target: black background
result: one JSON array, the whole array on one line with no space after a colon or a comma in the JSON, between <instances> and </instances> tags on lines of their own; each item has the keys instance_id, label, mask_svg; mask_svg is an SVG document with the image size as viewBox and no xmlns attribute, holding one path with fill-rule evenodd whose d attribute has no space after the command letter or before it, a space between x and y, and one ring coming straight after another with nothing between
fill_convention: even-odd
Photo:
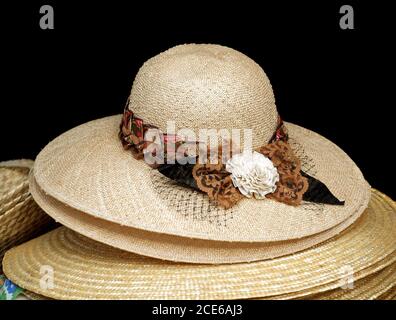
<instances>
[{"instance_id":1,"label":"black background","mask_svg":"<svg viewBox=\"0 0 396 320\"><path fill-rule=\"evenodd\" d=\"M237 320L244 319L268 318L274 314L281 319L296 318L303 318L308 320L322 318L324 313L331 319L338 319L341 314L356 318L365 316L369 318L378 317L379 312L386 315L394 313L394 301L337 301L333 300L327 301L290 300L284 301L261 301L255 300L227 301L218 300L214 301L181 301L150 301L146 300L140 301L75 301L71 302L59 300L42 300L40 301L26 301L17 303L24 303L23 307L18 308L18 314L40 316L40 319L52 319L60 313L68 319L76 317L76 313L86 312L97 319L107 319L121 316L126 319L207 319L233 319ZM243 306L243 314L233 317L229 315L200 315L188 313L182 317L166 315L152 315L153 308L160 305L168 307L181 306L196 310L198 305L235 305L239 304ZM6 314L10 309L10 315L15 314L15 303L9 302L2 304L2 314Z\"/></svg>"},{"instance_id":2,"label":"black background","mask_svg":"<svg viewBox=\"0 0 396 320\"><path fill-rule=\"evenodd\" d=\"M1 6L1 92L0 130L1 144L0 160L19 158L34 158L47 143L61 133L77 125L93 119L121 112L136 73L141 64L150 57L177 44L193 42L218 43L232 47L250 56L264 68L272 83L279 112L284 119L320 133L342 147L358 165L371 185L396 198L396 191L393 186L394 172L395 126L392 112L395 105L392 98L394 91L394 21L390 8L378 2L333 2L326 4L304 1L292 2L278 1L274 4L255 4L245 1L238 4L199 1L135 4L131 1L81 2L66 1L59 2L43 1L18 2ZM53 5L55 13L55 30L41 30L39 26L39 7L45 4ZM341 4L352 4L355 11L355 30L341 30L339 26Z\"/></svg>"}]
</instances>

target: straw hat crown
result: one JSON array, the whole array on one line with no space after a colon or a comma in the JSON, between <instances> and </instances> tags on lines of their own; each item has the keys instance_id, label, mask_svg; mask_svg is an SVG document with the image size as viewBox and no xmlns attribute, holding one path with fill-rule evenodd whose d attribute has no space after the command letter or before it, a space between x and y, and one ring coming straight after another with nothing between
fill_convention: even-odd
<instances>
[{"instance_id":1,"label":"straw hat crown","mask_svg":"<svg viewBox=\"0 0 396 320\"><path fill-rule=\"evenodd\" d=\"M141 67L134 81L129 102L129 108L146 123L154 125L165 131L169 120L175 121L176 131L185 128L191 129L198 138L200 128L229 130L236 129L253 129L253 147L258 147L268 142L276 129L277 121L277 112L272 88L268 78L262 68L250 58L243 54L230 48L218 45L202 44L187 44L174 47L151 58Z\"/></svg>"}]
</instances>

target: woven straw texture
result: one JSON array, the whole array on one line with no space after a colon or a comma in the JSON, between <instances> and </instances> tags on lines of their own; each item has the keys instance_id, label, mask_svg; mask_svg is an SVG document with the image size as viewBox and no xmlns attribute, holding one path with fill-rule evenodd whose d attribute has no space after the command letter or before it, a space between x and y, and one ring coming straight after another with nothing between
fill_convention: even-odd
<instances>
[{"instance_id":1,"label":"woven straw texture","mask_svg":"<svg viewBox=\"0 0 396 320\"><path fill-rule=\"evenodd\" d=\"M296 239L322 232L343 222L351 216L363 212L369 200L370 190L359 169L345 153L329 141L317 134L289 123L290 137L300 145L315 168L315 174L337 197L346 201L346 206L316 205L309 203L296 207L269 200L245 199L229 210L215 207L203 193L176 185L173 181L164 178L141 161L134 160L130 152L124 151L117 136L121 117L115 116L90 122L66 132L47 145L37 157L35 165L35 178L40 187L49 195L69 206L97 217L123 225L148 231L192 238L221 241L254 242L278 241ZM269 141L275 130L278 116L273 92L268 78L260 66L243 54L227 47L204 44L188 44L174 47L148 60L138 71L132 87L128 107L147 123L152 124L169 133L167 121L175 121L175 131L185 128L196 135L192 139L200 139L199 129L210 129L232 131L250 129L253 148L261 146ZM183 135L190 136L184 129Z\"/></svg>"},{"instance_id":2,"label":"woven straw texture","mask_svg":"<svg viewBox=\"0 0 396 320\"><path fill-rule=\"evenodd\" d=\"M303 295L295 294L271 297L261 298L263 299L257 298L254 300L286 300L291 299L314 300L393 300L396 294L396 263L394 263L389 266L383 268L379 271L372 273L361 279L354 282L352 288L344 287L346 288L339 287L332 290L328 290L327 287L318 289L323 291L319 293ZM30 291L24 290L24 295L33 300L45 300L50 298L34 293ZM340 283L334 285L341 285L341 280ZM313 288L310 292L314 292ZM381 263L380 268L383 267Z\"/></svg>"},{"instance_id":3,"label":"woven straw texture","mask_svg":"<svg viewBox=\"0 0 396 320\"><path fill-rule=\"evenodd\" d=\"M317 300L373 300L378 299L384 294L388 292L396 283L396 265L392 263L392 265L378 272L356 282L353 289L338 289L324 293L312 296L311 298Z\"/></svg>"},{"instance_id":4,"label":"woven straw texture","mask_svg":"<svg viewBox=\"0 0 396 320\"><path fill-rule=\"evenodd\" d=\"M16 160L0 162L0 216L5 212L10 209L14 206L19 202L24 200L29 194L28 189L28 183L27 176L30 169L33 165L33 160L20 159L22 160Z\"/></svg>"},{"instance_id":5,"label":"woven straw texture","mask_svg":"<svg viewBox=\"0 0 396 320\"><path fill-rule=\"evenodd\" d=\"M396 284L396 265L394 262L392 265L353 283L353 288L338 288L330 291L299 298L305 300L392 300L396 294L396 288L394 287ZM45 300L50 298L25 290L24 295L32 300ZM262 300L278 300L278 297L267 297ZM288 299L285 296L283 299Z\"/></svg>"},{"instance_id":6,"label":"woven straw texture","mask_svg":"<svg viewBox=\"0 0 396 320\"><path fill-rule=\"evenodd\" d=\"M35 200L42 209L63 225L77 232L100 242L128 251L156 258L179 262L200 263L226 263L245 262L268 259L281 256L299 251L324 241L336 235L353 223L360 215L360 211L340 224L330 229L312 236L297 240L257 243L246 243L217 241L194 239L150 232L130 227L124 226L91 216L65 205L54 198L45 194L30 174L30 190Z\"/></svg>"},{"instance_id":7,"label":"woven straw texture","mask_svg":"<svg viewBox=\"0 0 396 320\"><path fill-rule=\"evenodd\" d=\"M396 300L396 283L395 286L388 291L384 293L384 294L379 297L380 300Z\"/></svg>"},{"instance_id":8,"label":"woven straw texture","mask_svg":"<svg viewBox=\"0 0 396 320\"><path fill-rule=\"evenodd\" d=\"M0 218L0 258L4 255L5 251L14 246L32 238L47 230L47 226L53 221L35 202L31 196L29 196L23 201L19 203L13 208L3 214Z\"/></svg>"},{"instance_id":9,"label":"woven straw texture","mask_svg":"<svg viewBox=\"0 0 396 320\"><path fill-rule=\"evenodd\" d=\"M97 217L124 225L149 231L210 240L255 242L289 240L312 235L329 229L341 223L352 215L363 212L369 200L370 190L359 169L344 152L328 140L313 132L291 124L287 124L290 134L302 147L315 164L318 178L323 182L341 199L347 201L344 206L302 204L301 206L295 207L267 199L263 200L245 199L229 210L219 209L215 212L216 219L214 221L208 198L199 192L176 185L168 178L166 188L158 186L158 177L153 175L153 170L143 161L135 160L131 154L123 149L117 137L120 116L113 116L90 122L69 131L54 140L42 150L35 161L34 172L35 178L40 187L48 194L67 205ZM168 199L170 192L176 201L170 203Z\"/></svg>"},{"instance_id":10,"label":"woven straw texture","mask_svg":"<svg viewBox=\"0 0 396 320\"><path fill-rule=\"evenodd\" d=\"M195 133L195 138L199 137L199 129L205 128L226 129L230 132L234 129L243 129L248 128L253 130L253 148L259 147L270 140L276 128L278 115L276 109L274 96L270 82L262 68L247 56L233 49L217 45L195 44L188 44L174 47L148 60L140 69L135 78L131 92L129 108L148 123L156 125L165 132L167 128L167 120L175 121L176 130L187 128Z\"/></svg>"},{"instance_id":11,"label":"woven straw texture","mask_svg":"<svg viewBox=\"0 0 396 320\"><path fill-rule=\"evenodd\" d=\"M372 199L368 208L355 224L336 237L322 244L296 254L276 259L257 262L225 265L200 265L173 263L140 256L113 248L89 239L66 228L62 227L7 252L3 261L4 271L8 278L25 289L56 299L213 299L248 298L272 296L301 291L339 281L341 267L349 266L361 279L375 270L368 268L376 263L378 270L395 262L396 234L396 205L391 199L377 191L373 191ZM52 267L54 271L54 288L50 290L40 288L40 268L44 265ZM365 272L366 268L370 273Z\"/></svg>"},{"instance_id":12,"label":"woven straw texture","mask_svg":"<svg viewBox=\"0 0 396 320\"><path fill-rule=\"evenodd\" d=\"M1 183L0 190L1 199L0 206L0 262L6 250L39 235L46 231L53 220L36 204L29 192L28 187L28 180L29 168L33 166L33 161L29 160L15 160L0 163L0 179Z\"/></svg>"},{"instance_id":13,"label":"woven straw texture","mask_svg":"<svg viewBox=\"0 0 396 320\"><path fill-rule=\"evenodd\" d=\"M343 276L338 281L315 287L312 287L306 290L268 297L256 298L258 300L276 300L307 299L323 299L367 299L378 299L392 288L396 283L394 271L396 271L395 260L396 251L382 260L369 266L361 271L355 272L352 274L343 273ZM353 276L353 289L343 289L342 287L349 275Z\"/></svg>"},{"instance_id":14,"label":"woven straw texture","mask_svg":"<svg viewBox=\"0 0 396 320\"><path fill-rule=\"evenodd\" d=\"M50 298L43 296L27 290L24 290L23 294L27 299L32 300L50 300Z\"/></svg>"}]
</instances>

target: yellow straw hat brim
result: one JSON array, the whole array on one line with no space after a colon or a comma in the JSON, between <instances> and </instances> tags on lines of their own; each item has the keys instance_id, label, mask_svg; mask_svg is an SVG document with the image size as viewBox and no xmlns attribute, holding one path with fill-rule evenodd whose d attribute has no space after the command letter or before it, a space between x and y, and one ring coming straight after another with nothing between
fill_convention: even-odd
<instances>
[{"instance_id":1,"label":"yellow straw hat brim","mask_svg":"<svg viewBox=\"0 0 396 320\"><path fill-rule=\"evenodd\" d=\"M377 299L384 300L396 300L396 283L390 290L386 292Z\"/></svg>"},{"instance_id":2,"label":"yellow straw hat brim","mask_svg":"<svg viewBox=\"0 0 396 320\"><path fill-rule=\"evenodd\" d=\"M378 299L384 294L388 292L396 283L396 265L394 262L393 264L378 272L368 276L360 280L355 283L353 289L338 289L323 293L312 296L311 299L320 300L373 300Z\"/></svg>"},{"instance_id":3,"label":"yellow straw hat brim","mask_svg":"<svg viewBox=\"0 0 396 320\"><path fill-rule=\"evenodd\" d=\"M167 262L130 253L97 242L64 227L60 228L8 251L3 261L4 271L8 278L23 288L48 297L58 299L213 299L250 298L272 296L301 291L339 281L343 273L342 268L348 266L356 275L356 280L376 271L369 267L377 263L378 271L396 260L396 205L391 199L377 191L373 191L369 207L361 217L349 228L336 237L316 246L295 254L276 259L257 262L223 265L199 265ZM53 270L53 289L40 288L40 280L43 276L40 270L44 266ZM371 271L366 274L365 269Z\"/></svg>"},{"instance_id":4,"label":"yellow straw hat brim","mask_svg":"<svg viewBox=\"0 0 396 320\"><path fill-rule=\"evenodd\" d=\"M343 273L344 276L339 281L297 292L274 296L261 298L256 298L256 300L288 300L293 299L326 300L349 300L354 299L367 300L380 299L382 296L391 291L396 284L396 265L394 257L395 254L392 254L379 262L372 265L362 270L364 272L358 272L353 274ZM342 287L348 283L346 281L350 275L353 279L353 288Z\"/></svg>"},{"instance_id":5,"label":"yellow straw hat brim","mask_svg":"<svg viewBox=\"0 0 396 320\"><path fill-rule=\"evenodd\" d=\"M50 298L37 294L31 291L25 290L24 289L23 294L24 296L30 300L49 300Z\"/></svg>"},{"instance_id":6,"label":"yellow straw hat brim","mask_svg":"<svg viewBox=\"0 0 396 320\"><path fill-rule=\"evenodd\" d=\"M304 171L315 176L321 181L340 199L346 201L344 206L324 205L306 202L299 206L292 206L268 199L264 200L244 199L235 206L227 210L214 206L203 193L179 185L148 166L144 161L134 159L131 153L123 149L118 137L119 125L122 117L118 115L86 123L68 131L51 142L41 151L36 160L34 170L35 179L44 192L64 204L93 216L122 225L153 232L207 240L245 242L265 242L297 239L322 232L340 224L353 215L363 212L369 201L370 189L358 167L340 148L320 135L291 123L286 123L290 136L290 144L303 162Z\"/></svg>"},{"instance_id":7,"label":"yellow straw hat brim","mask_svg":"<svg viewBox=\"0 0 396 320\"><path fill-rule=\"evenodd\" d=\"M71 207L67 206L48 195L38 186L32 174L30 174L30 190L35 200L40 206L44 210L58 222L75 231L90 238L123 250L170 261L196 263L231 263L255 261L278 257L303 250L326 240L336 235L348 227L360 216L360 211L335 227L312 236L295 240L257 243L213 241L209 240L194 239L151 232L125 226L88 215Z\"/></svg>"},{"instance_id":8,"label":"yellow straw hat brim","mask_svg":"<svg viewBox=\"0 0 396 320\"><path fill-rule=\"evenodd\" d=\"M262 298L262 300L285 300L292 299L315 300L391 300L396 294L396 263L394 263L389 266L384 268L383 269L354 282L352 287L341 287L341 285L346 285L346 282L341 282L338 284L338 288L309 295L299 296L287 295ZM50 298L36 294L30 291L24 290L23 294L32 300L45 300ZM261 300L259 297L255 300Z\"/></svg>"}]
</instances>

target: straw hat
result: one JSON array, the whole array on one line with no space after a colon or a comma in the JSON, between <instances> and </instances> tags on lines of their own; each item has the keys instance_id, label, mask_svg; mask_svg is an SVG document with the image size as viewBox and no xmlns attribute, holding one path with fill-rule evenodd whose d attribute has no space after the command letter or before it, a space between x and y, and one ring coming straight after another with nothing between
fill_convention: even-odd
<instances>
[{"instance_id":1,"label":"straw hat","mask_svg":"<svg viewBox=\"0 0 396 320\"><path fill-rule=\"evenodd\" d=\"M14 246L30 239L48 230L49 225L53 221L35 202L29 192L28 181L29 170L33 165L33 161L24 159L22 160L16 160L0 162L0 232L0 262L5 252L5 251Z\"/></svg>"},{"instance_id":2,"label":"straw hat","mask_svg":"<svg viewBox=\"0 0 396 320\"><path fill-rule=\"evenodd\" d=\"M360 216L360 212L356 213L335 227L314 235L295 240L272 242L255 242L251 243L243 242L226 242L186 238L151 232L121 225L91 216L68 206L48 195L37 185L33 175L30 175L30 190L36 202L58 222L88 237L120 249L152 257L178 262L201 263L231 263L261 260L278 257L305 249L331 238L352 224Z\"/></svg>"},{"instance_id":3,"label":"straw hat","mask_svg":"<svg viewBox=\"0 0 396 320\"><path fill-rule=\"evenodd\" d=\"M315 295L310 298L317 300L369 300L380 299L380 297L389 292L396 283L396 265L394 262L392 265L378 272L356 282L354 285L353 289L339 289L316 295Z\"/></svg>"},{"instance_id":4,"label":"straw hat","mask_svg":"<svg viewBox=\"0 0 396 320\"><path fill-rule=\"evenodd\" d=\"M308 291L262 298L257 298L254 300L287 300L292 299L315 300L391 300L396 294L396 263L392 263L391 265L384 267L388 262L381 263L377 266L371 266L372 270L376 270L380 267L380 270L372 273L356 281L353 281L353 286L349 287L347 286L343 287L347 283L344 281L340 281L329 285L313 288ZM49 298L24 289L23 293L26 297L32 300L45 300ZM337 289L328 289L332 287ZM367 273L367 269L365 269L365 273Z\"/></svg>"},{"instance_id":5,"label":"straw hat","mask_svg":"<svg viewBox=\"0 0 396 320\"><path fill-rule=\"evenodd\" d=\"M395 287L396 283L396 265L395 263L379 271L353 283L353 288L341 287L332 290L310 295L298 297L286 296L288 295L263 298L261 300L276 300L280 299L284 300L289 299L318 300L392 300L392 299L396 293ZM40 295L30 291L24 290L23 295L32 300L45 300L50 298Z\"/></svg>"},{"instance_id":6,"label":"straw hat","mask_svg":"<svg viewBox=\"0 0 396 320\"><path fill-rule=\"evenodd\" d=\"M28 189L29 189L28 185L27 175L34 162L32 160L24 159L19 160L15 160L7 161L0 162L0 215L11 208L17 203L25 199L29 195Z\"/></svg>"},{"instance_id":7,"label":"straw hat","mask_svg":"<svg viewBox=\"0 0 396 320\"><path fill-rule=\"evenodd\" d=\"M27 299L28 300L50 300L50 298L43 296L27 290L24 290L23 294Z\"/></svg>"},{"instance_id":8,"label":"straw hat","mask_svg":"<svg viewBox=\"0 0 396 320\"><path fill-rule=\"evenodd\" d=\"M356 281L395 262L396 258L396 205L391 199L377 191L373 190L370 204L366 211L353 225L336 237L324 243L295 254L275 259L256 262L225 265L199 265L167 262L142 256L116 249L90 239L64 227L59 228L47 234L12 249L6 253L3 263L6 276L12 281L23 288L48 297L58 299L215 299L264 297L279 295L307 290L311 288L339 282L343 271L339 269L347 265L354 273ZM53 289L40 288L41 275L40 270L43 265L53 269Z\"/></svg>"},{"instance_id":9,"label":"straw hat","mask_svg":"<svg viewBox=\"0 0 396 320\"><path fill-rule=\"evenodd\" d=\"M147 250L147 243L141 241L133 247L102 236L92 231L88 234L73 213L73 219L66 220L73 209L101 220L94 220L100 225L110 222L130 229L131 239L140 238L144 232L158 243L167 235L172 243L186 241L186 246L196 246L189 238L205 241L217 241L216 247L224 246L223 251L232 245L226 244L234 241L236 247L245 242L247 247L258 248L257 254L246 254L243 258L231 254L228 260L221 257L217 260L207 257L211 254L192 254L191 262L225 262L248 261L280 255L275 251L264 253L267 243L295 240L322 234L302 245L286 248L281 254L294 252L324 240L345 228L364 211L369 201L370 189L358 167L341 149L320 135L291 123L283 123L289 133L289 144L295 154L301 161L301 170L323 183L337 199L345 201L344 205L322 204L304 201L299 205L291 205L269 199L262 200L248 199L238 193L239 202L227 209L213 204L205 193L181 185L166 177L143 161L135 159L129 151L124 149L119 139L121 116L116 115L86 123L68 131L49 143L38 155L34 168L34 180L48 199L37 199L42 204L55 200L63 204L63 210L47 210L49 215L65 223L70 228L83 233L97 240L132 251L160 258L186 261L186 254L173 257L165 256L164 250ZM267 143L279 128L278 115L270 82L261 67L242 53L220 45L190 44L174 47L148 60L141 68L136 76L124 114L124 118L132 113L150 127L155 127L165 132L171 119L176 131L188 129L184 136L186 140L199 135L201 128L231 131L237 129L244 131L255 149ZM244 139L240 147L247 147ZM278 181L276 176L274 172L273 181Z\"/></svg>"},{"instance_id":10,"label":"straw hat","mask_svg":"<svg viewBox=\"0 0 396 320\"><path fill-rule=\"evenodd\" d=\"M346 300L357 299L368 300L379 299L384 295L392 291L392 287L396 285L396 265L394 262L394 254L391 254L381 261L366 268L361 272L354 273L349 274L345 271L344 276L340 281L307 289L302 291L268 297L256 298L256 300L280 300L301 299L324 300ZM348 287L346 282L350 275L353 282L353 287Z\"/></svg>"},{"instance_id":11,"label":"straw hat","mask_svg":"<svg viewBox=\"0 0 396 320\"><path fill-rule=\"evenodd\" d=\"M377 299L381 300L396 300L396 285L388 291L386 292Z\"/></svg>"}]
</instances>

